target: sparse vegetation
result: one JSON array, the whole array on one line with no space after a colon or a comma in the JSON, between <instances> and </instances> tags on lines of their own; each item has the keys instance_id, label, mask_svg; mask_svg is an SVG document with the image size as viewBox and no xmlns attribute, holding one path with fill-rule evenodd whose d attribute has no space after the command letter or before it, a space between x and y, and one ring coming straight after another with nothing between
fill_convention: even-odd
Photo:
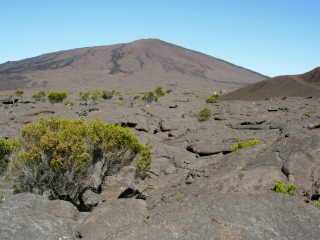
<instances>
[{"instance_id":1,"label":"sparse vegetation","mask_svg":"<svg viewBox=\"0 0 320 240\"><path fill-rule=\"evenodd\" d=\"M315 200L314 202L313 200L313 205L318 208L320 209L320 200Z\"/></svg>"},{"instance_id":2,"label":"sparse vegetation","mask_svg":"<svg viewBox=\"0 0 320 240\"><path fill-rule=\"evenodd\" d=\"M169 93L170 91L169 92L164 90L163 89L162 87L158 87L153 91L151 91L143 93L142 98L142 100L148 103L156 102L158 101L160 97L162 97L166 95L166 93Z\"/></svg>"},{"instance_id":3,"label":"sparse vegetation","mask_svg":"<svg viewBox=\"0 0 320 240\"><path fill-rule=\"evenodd\" d=\"M316 112L314 111L308 111L304 113L304 116L308 118L312 117Z\"/></svg>"},{"instance_id":4,"label":"sparse vegetation","mask_svg":"<svg viewBox=\"0 0 320 240\"><path fill-rule=\"evenodd\" d=\"M102 90L104 91L98 90L93 90L95 91L91 91L81 92L79 94L81 102L82 101L96 103L100 100L103 99L105 100L112 99L115 93L114 91L110 91Z\"/></svg>"},{"instance_id":5,"label":"sparse vegetation","mask_svg":"<svg viewBox=\"0 0 320 240\"><path fill-rule=\"evenodd\" d=\"M237 142L231 145L231 151L235 152L240 150L240 149L252 147L256 145L261 144L261 141L257 139L249 139L247 140L240 140Z\"/></svg>"},{"instance_id":6,"label":"sparse vegetation","mask_svg":"<svg viewBox=\"0 0 320 240\"><path fill-rule=\"evenodd\" d=\"M33 94L32 97L34 100L39 101L45 101L46 97L46 93L44 91L40 91L38 92Z\"/></svg>"},{"instance_id":7,"label":"sparse vegetation","mask_svg":"<svg viewBox=\"0 0 320 240\"><path fill-rule=\"evenodd\" d=\"M204 108L200 110L197 116L198 120L202 122L202 121L206 121L210 119L212 115L212 114L211 110L207 108Z\"/></svg>"},{"instance_id":8,"label":"sparse vegetation","mask_svg":"<svg viewBox=\"0 0 320 240\"><path fill-rule=\"evenodd\" d=\"M24 91L23 90L19 90L19 89L15 91L15 95L18 97L21 97L24 93Z\"/></svg>"},{"instance_id":9,"label":"sparse vegetation","mask_svg":"<svg viewBox=\"0 0 320 240\"><path fill-rule=\"evenodd\" d=\"M214 92L213 95L209 96L206 101L208 103L216 103L219 97L219 96L218 92Z\"/></svg>"},{"instance_id":10,"label":"sparse vegetation","mask_svg":"<svg viewBox=\"0 0 320 240\"><path fill-rule=\"evenodd\" d=\"M49 191L54 199L66 199L76 204L81 194L86 186L85 183L97 162L101 162L104 170L103 175L108 171L112 171L112 166L118 166L128 161L132 161L133 157L141 153L140 161L138 159L139 166L142 171L147 169L150 156L145 146L141 145L135 135L128 129L117 125L104 123L99 121L70 120L58 118L45 118L26 125L22 128L19 141L19 147L11 159L9 166L10 176L12 176L15 183L15 188L16 192L21 192L26 191L43 193Z\"/></svg>"},{"instance_id":11,"label":"sparse vegetation","mask_svg":"<svg viewBox=\"0 0 320 240\"><path fill-rule=\"evenodd\" d=\"M158 100L158 96L153 92L147 92L143 94L142 99L144 101L147 103L157 102Z\"/></svg>"},{"instance_id":12,"label":"sparse vegetation","mask_svg":"<svg viewBox=\"0 0 320 240\"><path fill-rule=\"evenodd\" d=\"M150 147L148 146L146 146L142 148L140 152L140 155L136 162L136 166L138 174L142 175L146 173L145 172L149 170L151 165L151 154Z\"/></svg>"},{"instance_id":13,"label":"sparse vegetation","mask_svg":"<svg viewBox=\"0 0 320 240\"><path fill-rule=\"evenodd\" d=\"M277 181L272 189L274 192L286 194L290 195L294 195L296 191L296 189L297 189L295 185L291 184L285 184L285 183L281 181Z\"/></svg>"},{"instance_id":14,"label":"sparse vegetation","mask_svg":"<svg viewBox=\"0 0 320 240\"><path fill-rule=\"evenodd\" d=\"M166 94L162 87L157 87L154 91L154 92L157 97L161 97L165 95Z\"/></svg>"},{"instance_id":15,"label":"sparse vegetation","mask_svg":"<svg viewBox=\"0 0 320 240\"><path fill-rule=\"evenodd\" d=\"M139 95L135 95L133 98L133 100L138 100L142 97Z\"/></svg>"},{"instance_id":16,"label":"sparse vegetation","mask_svg":"<svg viewBox=\"0 0 320 240\"><path fill-rule=\"evenodd\" d=\"M67 92L59 91L53 91L49 92L47 96L49 101L51 102L49 103L58 103L62 102L67 98L68 94Z\"/></svg>"},{"instance_id":17,"label":"sparse vegetation","mask_svg":"<svg viewBox=\"0 0 320 240\"><path fill-rule=\"evenodd\" d=\"M70 101L67 101L63 104L67 107L72 108L74 106L74 102Z\"/></svg>"},{"instance_id":18,"label":"sparse vegetation","mask_svg":"<svg viewBox=\"0 0 320 240\"><path fill-rule=\"evenodd\" d=\"M106 100L112 99L115 93L115 91L108 91L104 90L103 92L102 90L102 98Z\"/></svg>"},{"instance_id":19,"label":"sparse vegetation","mask_svg":"<svg viewBox=\"0 0 320 240\"><path fill-rule=\"evenodd\" d=\"M179 202L183 200L185 198L185 194L179 191L177 192L176 192L175 196L174 196L177 202L178 200Z\"/></svg>"},{"instance_id":20,"label":"sparse vegetation","mask_svg":"<svg viewBox=\"0 0 320 240\"><path fill-rule=\"evenodd\" d=\"M2 203L5 199L4 193L0 190L0 203Z\"/></svg>"},{"instance_id":21,"label":"sparse vegetation","mask_svg":"<svg viewBox=\"0 0 320 240\"><path fill-rule=\"evenodd\" d=\"M9 160L9 156L14 150L17 146L17 142L14 140L10 139L0 138L0 175L1 175L6 171L8 164Z\"/></svg>"}]
</instances>

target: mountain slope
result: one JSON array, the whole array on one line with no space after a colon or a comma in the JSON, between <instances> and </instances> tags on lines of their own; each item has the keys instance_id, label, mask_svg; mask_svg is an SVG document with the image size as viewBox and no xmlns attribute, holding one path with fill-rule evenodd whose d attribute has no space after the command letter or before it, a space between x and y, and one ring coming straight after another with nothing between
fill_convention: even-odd
<instances>
[{"instance_id":1,"label":"mountain slope","mask_svg":"<svg viewBox=\"0 0 320 240\"><path fill-rule=\"evenodd\" d=\"M6 90L18 88L64 88L64 89L105 87L135 89L147 89L158 85L165 86L188 88L206 89L215 87L227 90L231 90L250 83L254 83L264 79L267 77L257 73L213 57L158 40L154 39L146 39L124 44L77 49L47 54L19 61L5 63L0 65L0 90Z\"/></svg>"},{"instance_id":2,"label":"mountain slope","mask_svg":"<svg viewBox=\"0 0 320 240\"><path fill-rule=\"evenodd\" d=\"M320 67L304 74L299 75L295 75L281 76L259 82L239 89L229 93L223 96L222 99L227 100L262 100L266 98L277 97L307 97L311 96L316 97L320 97Z\"/></svg>"}]
</instances>

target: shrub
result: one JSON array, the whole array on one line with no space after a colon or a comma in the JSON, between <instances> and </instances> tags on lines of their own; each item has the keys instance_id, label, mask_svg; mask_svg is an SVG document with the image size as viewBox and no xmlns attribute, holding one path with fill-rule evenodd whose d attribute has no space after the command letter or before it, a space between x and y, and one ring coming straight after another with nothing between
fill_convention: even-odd
<instances>
[{"instance_id":1,"label":"shrub","mask_svg":"<svg viewBox=\"0 0 320 240\"><path fill-rule=\"evenodd\" d=\"M67 98L68 94L67 92L66 92L53 91L48 93L48 98L51 104L52 103L58 103L62 102Z\"/></svg>"},{"instance_id":2,"label":"shrub","mask_svg":"<svg viewBox=\"0 0 320 240\"><path fill-rule=\"evenodd\" d=\"M67 107L72 108L74 106L74 102L70 101L67 101L63 104Z\"/></svg>"},{"instance_id":3,"label":"shrub","mask_svg":"<svg viewBox=\"0 0 320 240\"><path fill-rule=\"evenodd\" d=\"M208 103L216 103L218 98L219 98L219 94L216 92L214 92L214 94L208 97L206 101Z\"/></svg>"},{"instance_id":4,"label":"shrub","mask_svg":"<svg viewBox=\"0 0 320 240\"><path fill-rule=\"evenodd\" d=\"M161 97L165 95L165 92L162 87L157 87L154 91L154 92L157 97Z\"/></svg>"},{"instance_id":5,"label":"shrub","mask_svg":"<svg viewBox=\"0 0 320 240\"><path fill-rule=\"evenodd\" d=\"M13 157L9 167L10 173L15 183L15 188L17 192L28 191L43 193L50 192L53 199L63 199L68 200L78 206L81 204L82 193L89 188L96 191L100 189L104 176L109 175L119 170L119 168L130 163L139 152L144 159L146 155L143 144L142 146L131 130L117 125L104 123L99 121L70 120L58 118L46 118L27 125L21 129L20 146Z\"/></svg>"},{"instance_id":6,"label":"shrub","mask_svg":"<svg viewBox=\"0 0 320 240\"><path fill-rule=\"evenodd\" d=\"M142 100L148 103L156 102L158 101L160 97L165 96L165 94L170 92L171 91L167 92L169 91L164 91L162 87L158 87L153 91L151 91L143 93ZM137 97L134 98L137 99Z\"/></svg>"},{"instance_id":7,"label":"shrub","mask_svg":"<svg viewBox=\"0 0 320 240\"><path fill-rule=\"evenodd\" d=\"M211 110L207 108L204 108L200 110L197 116L198 120L201 121L206 121L210 119L212 115Z\"/></svg>"},{"instance_id":8,"label":"shrub","mask_svg":"<svg viewBox=\"0 0 320 240\"><path fill-rule=\"evenodd\" d=\"M240 140L237 142L231 145L231 151L235 152L240 150L241 149L255 146L256 145L261 144L261 141L257 139L250 139L248 140Z\"/></svg>"},{"instance_id":9,"label":"shrub","mask_svg":"<svg viewBox=\"0 0 320 240\"><path fill-rule=\"evenodd\" d=\"M141 149L140 155L137 161L136 162L136 166L138 174L142 175L147 171L150 169L151 163L151 154L150 147L146 146Z\"/></svg>"},{"instance_id":10,"label":"shrub","mask_svg":"<svg viewBox=\"0 0 320 240\"><path fill-rule=\"evenodd\" d=\"M148 103L157 102L158 100L158 96L153 92L147 92L143 94L142 99L144 101Z\"/></svg>"},{"instance_id":11,"label":"shrub","mask_svg":"<svg viewBox=\"0 0 320 240\"><path fill-rule=\"evenodd\" d=\"M103 91L98 90L94 90L94 91L81 92L79 93L80 99L81 100L86 102L91 101L94 103L95 103L101 99L106 99L104 100L112 99L113 95L114 95L114 91L107 91L103 90Z\"/></svg>"},{"instance_id":12,"label":"shrub","mask_svg":"<svg viewBox=\"0 0 320 240\"><path fill-rule=\"evenodd\" d=\"M135 95L133 98L133 100L138 100L142 97L139 95Z\"/></svg>"},{"instance_id":13,"label":"shrub","mask_svg":"<svg viewBox=\"0 0 320 240\"><path fill-rule=\"evenodd\" d=\"M296 191L296 186L292 184L289 184L287 185L281 181L277 181L273 188L272 189L274 192L286 194L290 195L294 195L294 194Z\"/></svg>"},{"instance_id":14,"label":"shrub","mask_svg":"<svg viewBox=\"0 0 320 240\"><path fill-rule=\"evenodd\" d=\"M15 93L16 96L21 97L24 93L24 91L22 90L16 90Z\"/></svg>"},{"instance_id":15,"label":"shrub","mask_svg":"<svg viewBox=\"0 0 320 240\"><path fill-rule=\"evenodd\" d=\"M320 208L320 200L315 200L314 202L313 200L313 205L318 208Z\"/></svg>"},{"instance_id":16,"label":"shrub","mask_svg":"<svg viewBox=\"0 0 320 240\"><path fill-rule=\"evenodd\" d=\"M115 93L114 91L108 91L104 90L103 92L102 90L102 98L106 100L112 99Z\"/></svg>"},{"instance_id":17,"label":"shrub","mask_svg":"<svg viewBox=\"0 0 320 240\"><path fill-rule=\"evenodd\" d=\"M14 140L10 139L0 138L0 175L4 173L6 171L9 160L8 156L13 152L17 145L17 142Z\"/></svg>"},{"instance_id":18,"label":"shrub","mask_svg":"<svg viewBox=\"0 0 320 240\"><path fill-rule=\"evenodd\" d=\"M314 116L315 112L313 111L308 111L304 113L304 116L308 118L312 117L313 114Z\"/></svg>"},{"instance_id":19,"label":"shrub","mask_svg":"<svg viewBox=\"0 0 320 240\"><path fill-rule=\"evenodd\" d=\"M39 91L39 92L33 94L32 97L34 100L39 101L45 101L46 95L47 94L43 91Z\"/></svg>"},{"instance_id":20,"label":"shrub","mask_svg":"<svg viewBox=\"0 0 320 240\"><path fill-rule=\"evenodd\" d=\"M80 92L79 95L81 101L88 101L90 97L90 93L88 92Z\"/></svg>"}]
</instances>

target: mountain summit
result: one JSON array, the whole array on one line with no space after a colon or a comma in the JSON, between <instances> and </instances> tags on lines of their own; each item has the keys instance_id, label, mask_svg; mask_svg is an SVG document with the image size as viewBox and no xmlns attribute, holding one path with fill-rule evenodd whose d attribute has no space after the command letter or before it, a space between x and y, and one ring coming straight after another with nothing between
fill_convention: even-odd
<instances>
[{"instance_id":1,"label":"mountain summit","mask_svg":"<svg viewBox=\"0 0 320 240\"><path fill-rule=\"evenodd\" d=\"M248 84L258 82L267 77L252 71L213 57L194 51L190 50L156 39L144 39L129 43L106 46L90 47L56 52L43 55L18 61L8 62L0 65L0 90L8 90L18 88L52 88L59 89L90 88L105 87L135 89L145 89L157 86L164 86L168 85L172 87L176 86L184 88L211 89L215 87L227 90L232 90Z\"/></svg>"}]
</instances>

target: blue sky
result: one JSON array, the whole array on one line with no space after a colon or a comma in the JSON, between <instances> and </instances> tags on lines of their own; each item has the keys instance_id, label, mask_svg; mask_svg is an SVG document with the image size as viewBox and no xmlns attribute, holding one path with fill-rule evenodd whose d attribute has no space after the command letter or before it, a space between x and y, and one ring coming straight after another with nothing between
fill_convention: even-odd
<instances>
[{"instance_id":1,"label":"blue sky","mask_svg":"<svg viewBox=\"0 0 320 240\"><path fill-rule=\"evenodd\" d=\"M142 38L157 38L212 55L234 63L271 76L275 75L301 73L320 65L320 13L320 0L271 0L267 1L253 0L214 1L206 0L170 0L153 1L147 0L134 1L82 0L58 0L52 1L20 0L1 0L0 5L0 63L11 60L16 60L58 50L97 45L106 45L115 43L126 42Z\"/></svg>"}]
</instances>

